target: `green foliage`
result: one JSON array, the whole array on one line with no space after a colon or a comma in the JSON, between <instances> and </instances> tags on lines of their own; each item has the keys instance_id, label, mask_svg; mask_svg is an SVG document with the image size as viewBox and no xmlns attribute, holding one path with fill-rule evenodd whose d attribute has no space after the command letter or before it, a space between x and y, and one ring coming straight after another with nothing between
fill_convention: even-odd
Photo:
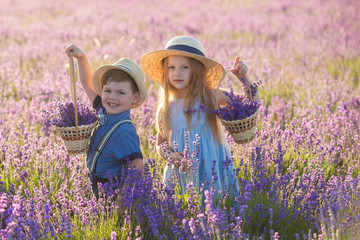
<instances>
[{"instance_id":1,"label":"green foliage","mask_svg":"<svg viewBox=\"0 0 360 240\"><path fill-rule=\"evenodd\" d=\"M325 64L326 67L330 75L335 79L344 79L345 84L349 85L350 86L355 89L359 86L360 70L360 57L347 58L341 57L342 58L337 58L333 59Z\"/></svg>"},{"instance_id":2,"label":"green foliage","mask_svg":"<svg viewBox=\"0 0 360 240\"><path fill-rule=\"evenodd\" d=\"M276 232L280 233L281 239L296 239L294 234L299 233L300 228L303 232L308 232L310 228L309 224L304 220L298 217L294 219L293 214L289 208L284 210L279 202L274 203L270 201L266 193L254 193L253 198L249 201L247 203L248 208L245 211L245 213L242 226L242 230L246 233L250 235L250 238L254 236L257 237L264 237L264 239L270 239L271 237L270 233L274 234ZM286 215L286 217L282 219L279 215ZM271 217L271 213L272 211L272 219Z\"/></svg>"},{"instance_id":3,"label":"green foliage","mask_svg":"<svg viewBox=\"0 0 360 240\"><path fill-rule=\"evenodd\" d=\"M125 226L121 227L122 231L119 231L119 225L118 225L121 221L121 214L115 214L115 211L111 211L110 213L103 213L99 214L98 218L94 218L87 226L83 226L78 216L74 216L72 223L74 227L73 230L73 239L101 239L105 237L108 238L110 237L112 232L114 231L120 234L117 239L125 239L129 234L129 230L126 229L125 223L123 223Z\"/></svg>"},{"instance_id":4,"label":"green foliage","mask_svg":"<svg viewBox=\"0 0 360 240\"><path fill-rule=\"evenodd\" d=\"M308 149L300 148L296 150L291 146L289 146L286 151L283 157L284 161L283 160L284 172L285 173L289 172L286 170L291 166L292 171L298 170L299 171L299 175L301 175L304 173L304 169L308 167L309 167L309 161L316 158L316 154L314 154L308 151Z\"/></svg>"},{"instance_id":5,"label":"green foliage","mask_svg":"<svg viewBox=\"0 0 360 240\"><path fill-rule=\"evenodd\" d=\"M289 100L293 98L293 96L301 89L295 88L294 84L290 81L287 81L283 83L281 82L275 81L277 82L272 82L266 83L266 91L260 91L259 95L264 101L264 106L268 108L271 103L271 101L273 97L277 96L285 100L285 103L288 99Z\"/></svg>"}]
</instances>

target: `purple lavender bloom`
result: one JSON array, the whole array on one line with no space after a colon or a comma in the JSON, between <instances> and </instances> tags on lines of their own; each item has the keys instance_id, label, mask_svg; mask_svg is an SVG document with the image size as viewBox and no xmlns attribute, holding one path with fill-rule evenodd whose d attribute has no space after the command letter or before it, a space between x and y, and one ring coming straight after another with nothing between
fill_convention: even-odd
<instances>
[{"instance_id":1,"label":"purple lavender bloom","mask_svg":"<svg viewBox=\"0 0 360 240\"><path fill-rule=\"evenodd\" d=\"M209 112L217 115L221 118L228 121L234 121L244 119L254 114L260 108L260 103L254 100L249 100L248 98L241 95L235 95L232 88L230 93L226 92L223 93L231 99L227 102L227 106L223 107L217 107L219 109L211 110L202 105L199 106L199 109L188 109L184 111L185 114L189 114L194 113L198 111L203 112ZM257 86L252 86L253 90L253 94L256 94L257 90Z\"/></svg>"},{"instance_id":2,"label":"purple lavender bloom","mask_svg":"<svg viewBox=\"0 0 360 240\"><path fill-rule=\"evenodd\" d=\"M250 100L247 98L243 96L235 95L233 91L233 89L231 89L230 93L224 92L226 96L230 97L230 101L227 102L227 106L223 107L219 107L218 112L217 112L219 117L225 120L229 121L240 120L249 117L255 113L259 108L260 107L260 103L254 100ZM256 89L258 88L253 87Z\"/></svg>"},{"instance_id":3,"label":"purple lavender bloom","mask_svg":"<svg viewBox=\"0 0 360 240\"><path fill-rule=\"evenodd\" d=\"M59 100L54 100L53 108L49 110L43 109L42 114L44 121L46 125L53 125L59 127L70 127L75 126L75 105L72 101L66 102L63 98ZM93 123L97 120L97 115L95 110L91 109L85 104L77 100L77 108L78 126L85 125L89 125Z\"/></svg>"}]
</instances>

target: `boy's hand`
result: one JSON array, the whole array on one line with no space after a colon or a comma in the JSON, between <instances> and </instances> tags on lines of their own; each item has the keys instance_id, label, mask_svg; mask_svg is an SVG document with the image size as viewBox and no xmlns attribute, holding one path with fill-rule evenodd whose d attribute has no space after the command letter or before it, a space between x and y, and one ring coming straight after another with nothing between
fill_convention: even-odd
<instances>
[{"instance_id":1,"label":"boy's hand","mask_svg":"<svg viewBox=\"0 0 360 240\"><path fill-rule=\"evenodd\" d=\"M248 69L244 62L240 61L240 58L238 57L236 57L235 60L233 67L230 71L239 79L244 78L246 78L247 73Z\"/></svg>"},{"instance_id":2,"label":"boy's hand","mask_svg":"<svg viewBox=\"0 0 360 240\"><path fill-rule=\"evenodd\" d=\"M71 44L66 47L65 51L68 57L70 57L70 52L72 52L73 56L76 58L81 58L85 56L85 54L80 48L73 44Z\"/></svg>"}]
</instances>

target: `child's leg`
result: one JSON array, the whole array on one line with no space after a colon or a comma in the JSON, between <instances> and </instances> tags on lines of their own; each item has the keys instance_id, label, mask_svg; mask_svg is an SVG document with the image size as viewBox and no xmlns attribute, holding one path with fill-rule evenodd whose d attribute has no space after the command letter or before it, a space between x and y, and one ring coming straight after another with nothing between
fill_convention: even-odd
<instances>
[{"instance_id":1,"label":"child's leg","mask_svg":"<svg viewBox=\"0 0 360 240\"><path fill-rule=\"evenodd\" d=\"M97 199L99 198L98 182L99 183L100 183L104 184L110 181L108 180L110 179L106 179L98 177L94 175L93 176L89 176L92 188L92 190Z\"/></svg>"}]
</instances>

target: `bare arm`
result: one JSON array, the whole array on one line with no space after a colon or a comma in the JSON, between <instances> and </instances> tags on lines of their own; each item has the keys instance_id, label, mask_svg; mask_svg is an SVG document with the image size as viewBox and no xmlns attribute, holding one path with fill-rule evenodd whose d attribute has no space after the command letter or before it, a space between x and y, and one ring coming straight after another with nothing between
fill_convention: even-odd
<instances>
[{"instance_id":1,"label":"bare arm","mask_svg":"<svg viewBox=\"0 0 360 240\"><path fill-rule=\"evenodd\" d=\"M141 158L137 158L133 160L132 160L130 164L130 166L133 166L142 173L144 172L144 168L143 159Z\"/></svg>"},{"instance_id":2,"label":"bare arm","mask_svg":"<svg viewBox=\"0 0 360 240\"><path fill-rule=\"evenodd\" d=\"M253 82L250 79L247 74L247 66L241 61L240 61L239 57L236 57L234 65L232 69L230 70L239 80L241 83L241 79L245 79L249 85L250 86L254 86ZM230 101L230 99L224 92L226 90L220 89L219 90L215 90L215 96L217 96L218 102L221 105L227 105L227 101ZM256 96L252 96L254 100L255 100L258 102L262 101L261 100L259 95L257 91Z\"/></svg>"},{"instance_id":3,"label":"bare arm","mask_svg":"<svg viewBox=\"0 0 360 240\"><path fill-rule=\"evenodd\" d=\"M88 59L86 55L80 48L73 44L71 44L65 48L66 55L70 57L70 52L72 52L74 57L77 59L79 71L79 77L83 88L91 103L92 104L96 96L98 95L95 90L92 83L93 70Z\"/></svg>"},{"instance_id":4,"label":"bare arm","mask_svg":"<svg viewBox=\"0 0 360 240\"><path fill-rule=\"evenodd\" d=\"M143 159L141 158L135 158L137 159L133 159L130 163L130 167L135 167L142 175L144 172L144 168ZM124 195L126 190L126 187L129 186L129 185L125 184L124 184L120 191L121 195ZM129 175L127 175L126 178L128 178L124 181L127 182L128 182L127 179L131 180L129 181L134 181L131 179L129 179ZM130 182L130 184L131 185L132 182Z\"/></svg>"},{"instance_id":5,"label":"bare arm","mask_svg":"<svg viewBox=\"0 0 360 240\"><path fill-rule=\"evenodd\" d=\"M167 161L169 161L177 167L181 166L180 165L181 160L183 157L183 152L173 152L166 138L165 138L159 133L158 132L157 137L156 145L157 152L161 157Z\"/></svg>"}]
</instances>

